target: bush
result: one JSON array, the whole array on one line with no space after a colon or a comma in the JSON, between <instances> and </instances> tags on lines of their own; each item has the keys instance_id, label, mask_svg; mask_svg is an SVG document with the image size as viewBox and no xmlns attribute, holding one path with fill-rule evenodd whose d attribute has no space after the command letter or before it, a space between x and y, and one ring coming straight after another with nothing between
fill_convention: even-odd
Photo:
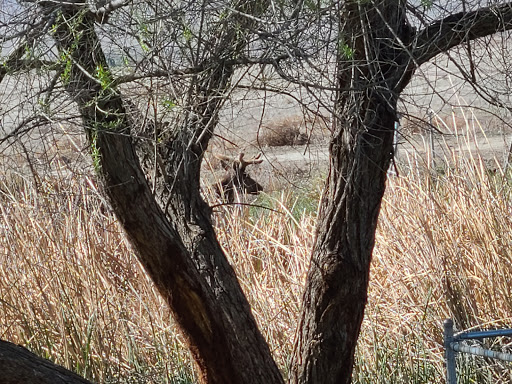
<instances>
[{"instance_id":1,"label":"bush","mask_svg":"<svg viewBox=\"0 0 512 384\"><path fill-rule=\"evenodd\" d=\"M267 126L263 126L258 136L258 144L261 146L268 146L272 147L287 146L304 145L308 143L309 139L308 135L302 131L305 130L305 121L301 118L289 118L273 122Z\"/></svg>"}]
</instances>

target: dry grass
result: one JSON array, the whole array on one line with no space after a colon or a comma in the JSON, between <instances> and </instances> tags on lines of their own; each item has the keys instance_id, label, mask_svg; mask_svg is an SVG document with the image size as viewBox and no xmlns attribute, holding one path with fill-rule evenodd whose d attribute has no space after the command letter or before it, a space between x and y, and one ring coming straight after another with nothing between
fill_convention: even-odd
<instances>
[{"instance_id":1,"label":"dry grass","mask_svg":"<svg viewBox=\"0 0 512 384\"><path fill-rule=\"evenodd\" d=\"M414 372L422 377L419 383L436 383L443 380L442 321L451 317L459 329L512 326L512 292L509 287L512 276L512 209L510 176L504 175L500 169L489 171L483 160L477 157L447 159L435 170L410 169L407 175L389 180L380 218L373 261L369 303L359 348L362 375L366 369L374 374L379 370L393 380L372 382L411 382L399 375ZM484 362L480 360L482 367L458 382L510 382L511 374L497 365L488 371ZM484 380L481 376L483 371L488 377Z\"/></svg>"},{"instance_id":2,"label":"dry grass","mask_svg":"<svg viewBox=\"0 0 512 384\"><path fill-rule=\"evenodd\" d=\"M26 346L40 354L99 382L162 383L192 380L189 356L172 324L168 310L127 245L115 220L102 205L92 184L71 178L57 183L54 178L44 180L39 188L25 178L11 175L0 182L0 337ZM466 161L454 157L443 170L431 171L412 166L390 180L382 209L372 270L369 301L358 350L356 383L434 383L443 381L442 344L442 321L451 316L459 327L511 325L512 321L512 254L512 210L510 180L498 171L491 174L477 156ZM315 215L296 210L297 202L291 193L284 192L263 201L275 210L246 207L218 207L215 218L219 239L233 263L256 316L283 371L287 369L309 253L312 245ZM508 371L496 367L487 381L473 375L463 382L510 382Z\"/></svg>"},{"instance_id":3,"label":"dry grass","mask_svg":"<svg viewBox=\"0 0 512 384\"><path fill-rule=\"evenodd\" d=\"M91 184L71 180L66 188L50 179L44 180L39 189L25 179L12 175L1 183L0 254L0 338L24 345L38 354L67 367L92 380L99 382L116 382L118 377L130 378L130 382L147 382L164 383L168 377L185 377L187 373L187 354L179 347L181 343L170 322L168 310L127 245L113 215L102 213L102 204Z\"/></svg>"},{"instance_id":4,"label":"dry grass","mask_svg":"<svg viewBox=\"0 0 512 384\"><path fill-rule=\"evenodd\" d=\"M272 207L275 211L260 209L255 214L247 207L226 207L216 215L219 241L230 257L259 324L271 346L273 353L281 367L286 367L290 358L296 323L306 272L307 262L313 239L314 218L308 215L303 215L296 219L292 207L296 202L291 193L283 192L274 199L267 199L266 204Z\"/></svg>"}]
</instances>

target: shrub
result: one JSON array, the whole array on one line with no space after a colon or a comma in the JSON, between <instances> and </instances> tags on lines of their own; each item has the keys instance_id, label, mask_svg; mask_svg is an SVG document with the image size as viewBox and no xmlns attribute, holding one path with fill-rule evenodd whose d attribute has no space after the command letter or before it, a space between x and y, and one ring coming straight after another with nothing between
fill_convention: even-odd
<instances>
[{"instance_id":1,"label":"shrub","mask_svg":"<svg viewBox=\"0 0 512 384\"><path fill-rule=\"evenodd\" d=\"M305 132L305 121L301 118L288 118L273 122L265 126L263 126L258 136L258 144L262 146L268 146L272 147L287 146L304 145L308 143L309 139L308 135Z\"/></svg>"}]
</instances>

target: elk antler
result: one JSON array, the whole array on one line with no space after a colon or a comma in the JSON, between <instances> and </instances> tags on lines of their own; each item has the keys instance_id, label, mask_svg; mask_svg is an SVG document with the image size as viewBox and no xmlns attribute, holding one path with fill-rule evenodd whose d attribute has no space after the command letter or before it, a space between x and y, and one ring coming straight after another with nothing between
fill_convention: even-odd
<instances>
[{"instance_id":1,"label":"elk antler","mask_svg":"<svg viewBox=\"0 0 512 384\"><path fill-rule=\"evenodd\" d=\"M263 159L261 159L262 153L260 153L249 160L245 160L243 159L244 155L244 153L240 153L238 162L239 160L242 169L246 169L244 168L248 165L257 164L261 164L263 161Z\"/></svg>"},{"instance_id":2,"label":"elk antler","mask_svg":"<svg viewBox=\"0 0 512 384\"><path fill-rule=\"evenodd\" d=\"M244 170L248 165L259 164L263 163L263 159L261 159L262 153L260 153L249 160L244 160L245 153L241 152L238 156L238 158L219 154L214 154L214 156L221 161L221 164L224 169L228 170L235 166L235 164L238 165L240 169Z\"/></svg>"}]
</instances>

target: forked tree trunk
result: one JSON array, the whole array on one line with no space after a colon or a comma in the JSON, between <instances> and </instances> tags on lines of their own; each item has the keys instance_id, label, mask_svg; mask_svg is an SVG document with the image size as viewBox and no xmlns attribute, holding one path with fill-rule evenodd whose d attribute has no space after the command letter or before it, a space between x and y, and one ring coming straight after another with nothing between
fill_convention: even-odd
<instances>
[{"instance_id":1,"label":"forked tree trunk","mask_svg":"<svg viewBox=\"0 0 512 384\"><path fill-rule=\"evenodd\" d=\"M197 365L201 383L236 384L255 383L268 384L284 382L271 354L269 347L260 332L234 272L217 241L210 218L210 210L199 194L199 170L205 143L197 138L212 135L198 130L196 124L201 128L201 121L193 120L175 137L168 141L167 175L173 183L158 189L157 200L139 163L130 135L130 125L119 93L89 75L97 72L97 67L108 68L94 26L94 16L75 6L63 6L53 29L60 53L72 62L65 87L78 105L93 150L93 160L105 192L139 259L169 305L174 318L185 337ZM233 70L219 66L204 74L205 83L212 84L213 100L218 100L219 91L228 80ZM215 119L217 104L210 104L199 96L198 107L203 109L189 115Z\"/></svg>"},{"instance_id":2,"label":"forked tree trunk","mask_svg":"<svg viewBox=\"0 0 512 384\"><path fill-rule=\"evenodd\" d=\"M258 328L235 275L215 237L208 208L199 195L199 166L211 132L206 128L216 123L218 108L223 88L229 81L233 68L220 62L197 78L198 109L190 114L208 119L185 121L182 132L169 141L166 172L176 183L159 186L156 199L138 160L130 135L130 126L119 93L94 77L98 70L107 67L100 43L94 31L94 16L72 2L59 5L62 11L52 27L62 57L68 57L71 70L65 72L64 85L79 107L93 151L94 163L114 210L140 259L162 295L166 299L195 359L202 383L282 383L283 379ZM405 22L405 0L365 1L351 0L341 2L336 111L330 148L330 171L322 201L315 243L307 280L290 377L291 383L316 384L328 383L345 384L350 382L355 348L366 304L369 271L379 210L385 187L386 173L393 155L393 134L397 99L417 66L466 39L473 39L512 27L512 4L453 15L426 28L415 35L413 46L412 31ZM234 40L229 30L222 43L236 53L243 45L244 39ZM251 15L254 7L262 10L264 3L246 1L241 12ZM38 369L26 378L26 382L38 382ZM40 2L50 13L54 11L54 2ZM0 368L7 361L0 344ZM59 377L59 369L55 368L55 377Z\"/></svg>"}]
</instances>

